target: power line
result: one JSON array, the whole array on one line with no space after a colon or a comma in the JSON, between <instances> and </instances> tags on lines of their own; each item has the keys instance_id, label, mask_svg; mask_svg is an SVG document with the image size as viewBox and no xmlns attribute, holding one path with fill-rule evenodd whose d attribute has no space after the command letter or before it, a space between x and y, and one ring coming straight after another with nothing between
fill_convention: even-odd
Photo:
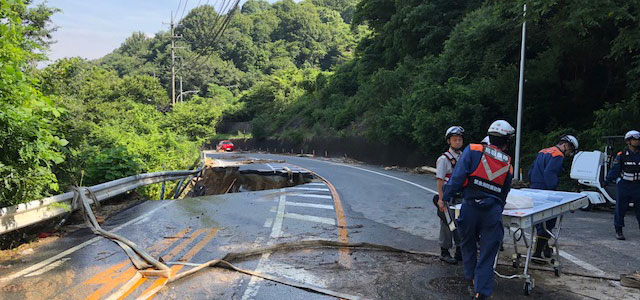
<instances>
[{"instance_id":1,"label":"power line","mask_svg":"<svg viewBox=\"0 0 640 300\"><path fill-rule=\"evenodd\" d=\"M186 64L182 59L181 64L177 71L175 61L176 57L175 53L175 49L185 47L175 47L175 39L182 36L176 36L174 31L178 24L174 24L174 15L172 11L171 16L170 28L171 48L171 94L172 104L175 104L175 82L176 72L189 65L199 66L213 55L213 46L226 30L239 4L240 0L223 0L220 6L221 10L220 13L216 13L215 19L213 21L213 26L208 26L211 30L211 39L207 42L207 46L194 56L193 55ZM198 18L197 24L194 24L196 30L201 31L205 25L203 18ZM181 22L185 12L189 0L185 0L182 15L179 21L179 24ZM182 2L182 0L180 0L176 16ZM209 0L207 0L205 6L209 4ZM215 5L213 5L214 12L216 10Z\"/></svg>"},{"instance_id":2,"label":"power line","mask_svg":"<svg viewBox=\"0 0 640 300\"><path fill-rule=\"evenodd\" d=\"M181 25L180 23L182 22L184 14L184 9L181 17L179 21L180 26ZM199 0L197 5L193 8L201 7L200 6L202 0ZM185 7L186 9L186 4ZM208 4L208 1L207 2Z\"/></svg>"},{"instance_id":3,"label":"power line","mask_svg":"<svg viewBox=\"0 0 640 300\"><path fill-rule=\"evenodd\" d=\"M188 4L188 0L185 0L185 2L181 16L179 20L180 21L182 20L187 6Z\"/></svg>"},{"instance_id":4,"label":"power line","mask_svg":"<svg viewBox=\"0 0 640 300\"><path fill-rule=\"evenodd\" d=\"M187 66L189 64L200 65L202 58L208 59L214 53L212 52L205 56L202 53L213 51L213 45L222 35L225 31L229 24L234 14L237 9L240 0L235 0L231 1L223 1L222 5L221 5L223 9L220 14L219 13L214 21L214 25L210 28L218 29L213 34L212 38L209 42L209 46L205 47L201 52L187 62ZM221 17L223 18L221 25L218 28L217 25ZM229 9L225 15L224 13L225 9Z\"/></svg>"},{"instance_id":5,"label":"power line","mask_svg":"<svg viewBox=\"0 0 640 300\"><path fill-rule=\"evenodd\" d=\"M180 9L180 7L182 3L182 0L179 0L178 6L177 6L176 11L177 13Z\"/></svg>"},{"instance_id":6,"label":"power line","mask_svg":"<svg viewBox=\"0 0 640 300\"><path fill-rule=\"evenodd\" d=\"M203 22L204 22L203 18L199 18L197 19L198 23L194 24L196 30L198 31L202 31L203 27ZM196 53L196 55L192 56L187 63L187 64L191 64L202 56L202 53ZM216 16L214 20L213 25L209 27L212 28L216 28L218 22L220 17L223 14L217 14L216 12ZM209 4L209 0L207 0L207 1L205 5L206 6ZM215 10L215 3L213 6L214 12ZM210 48L208 46L205 50ZM184 65L180 67L184 67Z\"/></svg>"}]
</instances>

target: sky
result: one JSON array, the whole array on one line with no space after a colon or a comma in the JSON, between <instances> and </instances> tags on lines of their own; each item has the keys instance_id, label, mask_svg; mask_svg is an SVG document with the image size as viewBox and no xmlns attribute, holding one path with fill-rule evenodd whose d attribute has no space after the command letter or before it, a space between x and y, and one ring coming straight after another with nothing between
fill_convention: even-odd
<instances>
[{"instance_id":1,"label":"sky","mask_svg":"<svg viewBox=\"0 0 640 300\"><path fill-rule=\"evenodd\" d=\"M47 6L60 8L62 11L53 15L51 19L54 26L59 27L53 35L53 40L57 42L52 44L48 55L50 63L60 58L78 56L89 59L99 58L111 52L120 46L122 42L134 32L141 31L152 37L156 32L168 30L169 25L163 23L169 23L172 10L179 19L183 14L183 9L186 5L184 16L193 8L200 4L217 4L222 1L216 0L107 0L51 0L47 1L33 1L37 4L45 2ZM272 3L277 0L267 0ZM176 12L180 3L180 10Z\"/></svg>"}]
</instances>

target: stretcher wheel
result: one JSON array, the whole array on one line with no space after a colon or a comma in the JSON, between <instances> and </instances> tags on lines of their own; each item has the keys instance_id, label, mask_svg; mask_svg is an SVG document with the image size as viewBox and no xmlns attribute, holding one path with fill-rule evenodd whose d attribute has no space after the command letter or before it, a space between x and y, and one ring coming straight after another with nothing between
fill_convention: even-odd
<instances>
[{"instance_id":1,"label":"stretcher wheel","mask_svg":"<svg viewBox=\"0 0 640 300\"><path fill-rule=\"evenodd\" d=\"M521 262L521 255L519 254L513 254L512 257L512 265L514 268L518 268L520 266Z\"/></svg>"},{"instance_id":2,"label":"stretcher wheel","mask_svg":"<svg viewBox=\"0 0 640 300\"><path fill-rule=\"evenodd\" d=\"M558 277L560 277L560 265L558 261L559 260L552 259L551 262L553 266L555 276Z\"/></svg>"},{"instance_id":3,"label":"stretcher wheel","mask_svg":"<svg viewBox=\"0 0 640 300\"><path fill-rule=\"evenodd\" d=\"M532 290L533 288L532 284L529 282L525 282L524 287L524 295L527 296L531 295Z\"/></svg>"}]
</instances>

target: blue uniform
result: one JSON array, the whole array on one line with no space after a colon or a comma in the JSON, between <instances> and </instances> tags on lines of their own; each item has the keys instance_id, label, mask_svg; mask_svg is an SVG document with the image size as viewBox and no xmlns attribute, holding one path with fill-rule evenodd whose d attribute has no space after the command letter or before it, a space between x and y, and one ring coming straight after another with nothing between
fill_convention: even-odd
<instances>
[{"instance_id":1,"label":"blue uniform","mask_svg":"<svg viewBox=\"0 0 640 300\"><path fill-rule=\"evenodd\" d=\"M457 220L461 241L461 250L463 258L465 280L474 280L475 292L487 296L491 295L494 287L493 273L493 264L504 235L504 230L502 222L502 212L512 181L512 170L508 170L501 189L494 189L493 193L470 184L465 186L474 177L475 171L479 169L484 150L482 146L473 144L466 147L458 161L450 179L443 189L443 201L449 202L453 196L461 191L464 198L460 214ZM478 241L481 249L478 257Z\"/></svg>"},{"instance_id":2,"label":"blue uniform","mask_svg":"<svg viewBox=\"0 0 640 300\"><path fill-rule=\"evenodd\" d=\"M531 184L530 188L534 189L555 190L558 185L558 176L562 170L562 166L564 158L563 152L556 146L540 150L530 169L529 176ZM549 233L545 231L542 223L536 225L536 231L538 236L548 238L550 237ZM545 222L548 230L552 230L555 226L557 218L554 218Z\"/></svg>"},{"instance_id":3,"label":"blue uniform","mask_svg":"<svg viewBox=\"0 0 640 300\"><path fill-rule=\"evenodd\" d=\"M624 217L630 202L634 202L635 215L640 225L640 181L638 175L634 176L633 174L638 174L637 169L634 170L629 166L635 163L637 167L640 163L640 152L633 152L629 150L626 150L617 154L612 167L608 173L606 178L606 182L611 183L617 180L617 194L614 218L614 225L616 228L620 228L624 227Z\"/></svg>"}]
</instances>

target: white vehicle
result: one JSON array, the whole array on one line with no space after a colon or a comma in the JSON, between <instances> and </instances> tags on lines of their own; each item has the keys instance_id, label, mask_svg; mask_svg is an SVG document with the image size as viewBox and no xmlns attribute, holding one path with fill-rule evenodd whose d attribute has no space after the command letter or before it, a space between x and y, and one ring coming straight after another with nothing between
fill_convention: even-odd
<instances>
[{"instance_id":1,"label":"white vehicle","mask_svg":"<svg viewBox=\"0 0 640 300\"><path fill-rule=\"evenodd\" d=\"M616 201L616 184L610 184L604 187L605 178L615 158L614 145L622 144L623 136L608 136L602 138L607 141L604 152L598 151L580 151L574 156L570 173L571 178L577 180L583 190L581 192L587 195L589 199L590 204L582 209L588 210L596 206L608 206L615 205Z\"/></svg>"}]
</instances>

